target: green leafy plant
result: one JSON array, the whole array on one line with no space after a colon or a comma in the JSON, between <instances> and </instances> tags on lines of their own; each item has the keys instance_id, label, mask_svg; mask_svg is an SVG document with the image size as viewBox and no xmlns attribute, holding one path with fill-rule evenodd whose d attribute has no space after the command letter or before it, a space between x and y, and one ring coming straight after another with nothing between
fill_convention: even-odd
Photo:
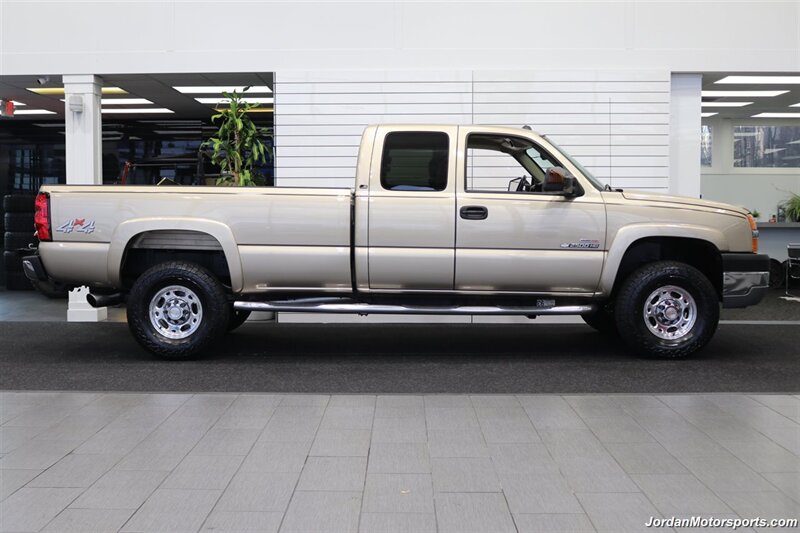
<instances>
[{"instance_id":1,"label":"green leafy plant","mask_svg":"<svg viewBox=\"0 0 800 533\"><path fill-rule=\"evenodd\" d=\"M800 195L792 193L791 197L787 200L784 203L785 212L788 219L794 222L800 222Z\"/></svg>"},{"instance_id":2,"label":"green leafy plant","mask_svg":"<svg viewBox=\"0 0 800 533\"><path fill-rule=\"evenodd\" d=\"M246 113L260 105L243 101L243 94L235 92L222 94L231 102L227 108L220 108L218 113L212 116L212 122L219 125L217 133L202 144L201 149L211 151L206 153L214 164L218 166L221 174L217 181L217 185L239 186L250 186L259 184L261 177L258 171L258 165L266 163L272 156L272 149L264 143L263 139L271 137L270 129L257 127ZM250 88L246 87L244 93Z\"/></svg>"},{"instance_id":3,"label":"green leafy plant","mask_svg":"<svg viewBox=\"0 0 800 533\"><path fill-rule=\"evenodd\" d=\"M757 209L753 209L751 212L752 217L757 220L760 218L760 213Z\"/></svg>"}]
</instances>

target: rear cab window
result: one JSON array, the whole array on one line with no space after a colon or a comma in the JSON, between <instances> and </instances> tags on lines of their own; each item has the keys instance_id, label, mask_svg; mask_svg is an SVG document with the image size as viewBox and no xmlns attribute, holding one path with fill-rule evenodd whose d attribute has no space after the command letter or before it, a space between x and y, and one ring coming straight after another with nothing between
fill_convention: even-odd
<instances>
[{"instance_id":1,"label":"rear cab window","mask_svg":"<svg viewBox=\"0 0 800 533\"><path fill-rule=\"evenodd\" d=\"M380 177L381 185L384 189L392 191L443 191L447 188L449 159L449 135L443 132L403 132L389 132L384 139Z\"/></svg>"}]
</instances>

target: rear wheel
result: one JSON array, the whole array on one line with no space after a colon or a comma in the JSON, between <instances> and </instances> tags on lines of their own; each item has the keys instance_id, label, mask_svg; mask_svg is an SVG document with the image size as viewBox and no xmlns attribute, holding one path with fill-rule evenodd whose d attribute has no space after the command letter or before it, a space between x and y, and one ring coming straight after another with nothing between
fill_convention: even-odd
<instances>
[{"instance_id":1,"label":"rear wheel","mask_svg":"<svg viewBox=\"0 0 800 533\"><path fill-rule=\"evenodd\" d=\"M198 265L189 262L175 261L154 266L139 277L132 287L128 300L128 325L135 338L144 348L161 357L171 359L187 359L199 353L225 332L229 321L230 309L223 286L209 271Z\"/></svg>"},{"instance_id":2,"label":"rear wheel","mask_svg":"<svg viewBox=\"0 0 800 533\"><path fill-rule=\"evenodd\" d=\"M719 302L717 293L710 281L698 270L686 264L670 261L660 261L642 267L631 274L622 284L616 300L616 323L624 341L638 352L653 356L668 358L678 358L688 356L705 346L713 336L719 321Z\"/></svg>"}]
</instances>

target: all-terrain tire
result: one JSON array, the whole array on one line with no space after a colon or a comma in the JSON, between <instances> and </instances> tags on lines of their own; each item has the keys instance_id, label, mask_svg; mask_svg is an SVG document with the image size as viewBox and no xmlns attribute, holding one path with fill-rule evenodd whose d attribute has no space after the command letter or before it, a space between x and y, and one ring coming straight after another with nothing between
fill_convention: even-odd
<instances>
[{"instance_id":1,"label":"all-terrain tire","mask_svg":"<svg viewBox=\"0 0 800 533\"><path fill-rule=\"evenodd\" d=\"M34 223L34 217L33 213L24 213L6 212L4 216L4 224L6 232L20 232L32 234L35 230Z\"/></svg>"},{"instance_id":2,"label":"all-terrain tire","mask_svg":"<svg viewBox=\"0 0 800 533\"><path fill-rule=\"evenodd\" d=\"M230 309L230 315L229 320L227 328L227 332L231 332L239 327L244 324L250 315L252 311L246 311Z\"/></svg>"},{"instance_id":3,"label":"all-terrain tire","mask_svg":"<svg viewBox=\"0 0 800 533\"><path fill-rule=\"evenodd\" d=\"M703 348L711 339L718 326L720 307L717 291L705 275L692 266L674 261L659 261L644 266L635 271L623 282L617 295L615 309L617 327L624 341L635 351L645 355L664 358L680 358L688 356ZM675 327L669 325L672 319L677 320Z\"/></svg>"},{"instance_id":4,"label":"all-terrain tire","mask_svg":"<svg viewBox=\"0 0 800 533\"><path fill-rule=\"evenodd\" d=\"M614 337L619 336L614 312L611 306L607 305L602 307L595 312L582 315L581 316L585 323L605 336Z\"/></svg>"},{"instance_id":5,"label":"all-terrain tire","mask_svg":"<svg viewBox=\"0 0 800 533\"><path fill-rule=\"evenodd\" d=\"M182 261L171 261L154 266L145 272L136 280L129 294L127 313L129 327L136 340L146 349L157 356L168 359L188 359L200 353L225 333L229 322L230 306L223 286L208 270L194 263ZM186 332L169 332L168 313L159 310L168 307L168 301L186 304L191 311L185 324ZM173 287L180 287L164 298L155 298L162 292ZM170 338L167 333L187 336L180 338ZM192 315L198 319L193 323ZM157 311L150 311L154 305Z\"/></svg>"},{"instance_id":6,"label":"all-terrain tire","mask_svg":"<svg viewBox=\"0 0 800 533\"><path fill-rule=\"evenodd\" d=\"M3 211L9 213L33 213L35 208L35 195L27 194L28 195L17 194L13 195L6 195L3 199Z\"/></svg>"},{"instance_id":7,"label":"all-terrain tire","mask_svg":"<svg viewBox=\"0 0 800 533\"><path fill-rule=\"evenodd\" d=\"M36 244L37 240L32 231L26 232L9 232L4 232L4 250L9 251L13 251L24 248L28 248L30 244Z\"/></svg>"}]
</instances>

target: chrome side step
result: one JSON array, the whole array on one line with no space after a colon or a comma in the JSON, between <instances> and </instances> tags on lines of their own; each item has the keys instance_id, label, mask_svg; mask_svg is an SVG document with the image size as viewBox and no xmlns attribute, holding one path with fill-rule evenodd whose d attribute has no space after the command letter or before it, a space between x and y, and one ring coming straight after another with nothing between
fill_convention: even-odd
<instances>
[{"instance_id":1,"label":"chrome side step","mask_svg":"<svg viewBox=\"0 0 800 533\"><path fill-rule=\"evenodd\" d=\"M554 306L459 306L447 307L371 304L345 301L341 302L333 302L320 299L320 301L302 301L262 302L236 301L233 309L251 311L327 313L389 314L462 315L578 315L592 312L596 310L598 306L592 304L584 305Z\"/></svg>"}]
</instances>

